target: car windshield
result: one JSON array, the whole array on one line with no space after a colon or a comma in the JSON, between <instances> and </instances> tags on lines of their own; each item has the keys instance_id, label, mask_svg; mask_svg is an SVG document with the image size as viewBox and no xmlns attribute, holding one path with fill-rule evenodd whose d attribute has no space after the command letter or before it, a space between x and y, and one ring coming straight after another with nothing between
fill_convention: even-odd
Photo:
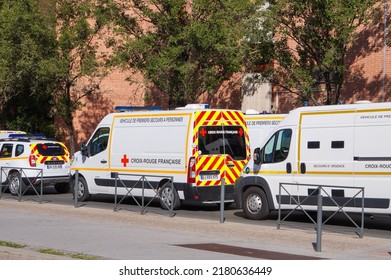
<instances>
[{"instance_id":1,"label":"car windshield","mask_svg":"<svg viewBox=\"0 0 391 280\"><path fill-rule=\"evenodd\" d=\"M39 153L43 156L60 156L65 155L65 151L63 147L60 144L56 143L44 143L42 144L37 144L37 148Z\"/></svg>"}]
</instances>

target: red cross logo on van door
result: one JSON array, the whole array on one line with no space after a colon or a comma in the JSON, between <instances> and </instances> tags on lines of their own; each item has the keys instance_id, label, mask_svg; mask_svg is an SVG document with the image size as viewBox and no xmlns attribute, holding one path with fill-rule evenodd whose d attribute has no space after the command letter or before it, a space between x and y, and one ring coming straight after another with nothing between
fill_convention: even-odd
<instances>
[{"instance_id":1,"label":"red cross logo on van door","mask_svg":"<svg viewBox=\"0 0 391 280\"><path fill-rule=\"evenodd\" d=\"M121 158L121 163L123 163L123 166L126 167L128 166L126 166L128 162L129 164L129 159L127 157L125 153L122 159Z\"/></svg>"},{"instance_id":2,"label":"red cross logo on van door","mask_svg":"<svg viewBox=\"0 0 391 280\"><path fill-rule=\"evenodd\" d=\"M244 132L242 128L240 128L238 134L239 132L240 137L241 136L245 133Z\"/></svg>"},{"instance_id":3,"label":"red cross logo on van door","mask_svg":"<svg viewBox=\"0 0 391 280\"><path fill-rule=\"evenodd\" d=\"M207 132L203 127L200 132L200 135L201 133L202 137L206 137L204 136L208 133Z\"/></svg>"}]
</instances>

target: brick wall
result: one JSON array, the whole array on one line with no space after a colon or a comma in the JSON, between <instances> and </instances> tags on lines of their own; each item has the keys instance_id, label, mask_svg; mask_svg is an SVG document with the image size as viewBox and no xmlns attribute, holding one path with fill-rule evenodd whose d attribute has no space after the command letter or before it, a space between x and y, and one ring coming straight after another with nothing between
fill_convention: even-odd
<instances>
[{"instance_id":1,"label":"brick wall","mask_svg":"<svg viewBox=\"0 0 391 280\"><path fill-rule=\"evenodd\" d=\"M345 103L350 103L360 100L368 100L374 102L391 101L391 58L390 47L386 47L386 77L383 92L383 67L384 57L383 34L383 19L380 17L376 25L366 27L361 30L355 43L348 52L347 61L347 69L344 83L341 92L341 100ZM124 72L117 70L105 78L101 84L101 92L92 98L84 100L86 104L75 116L74 122L77 138L76 143L87 140L103 116L113 111L115 106L122 105L142 106L147 105L157 105L167 109L167 99L164 94L151 87L146 87L141 75L133 75L129 72ZM204 94L196 101L200 103L210 103L212 108L220 108L241 109L242 98L241 89L242 76L236 73L231 80L223 83L215 95ZM273 98L273 108L280 113L286 113L295 107L303 105L296 102L295 97L289 94L281 93L277 95L274 91ZM391 0L388 12L391 15ZM388 15L388 23L391 23L391 17ZM124 79L131 77L131 82ZM390 40L391 32L389 32L388 40ZM67 138L62 140L67 142Z\"/></svg>"}]
</instances>

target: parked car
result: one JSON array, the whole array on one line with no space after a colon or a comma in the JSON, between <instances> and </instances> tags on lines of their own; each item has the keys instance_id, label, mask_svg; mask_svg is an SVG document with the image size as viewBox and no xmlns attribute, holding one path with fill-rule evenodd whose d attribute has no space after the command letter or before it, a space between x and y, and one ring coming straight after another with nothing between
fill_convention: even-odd
<instances>
[{"instance_id":1,"label":"parked car","mask_svg":"<svg viewBox=\"0 0 391 280\"><path fill-rule=\"evenodd\" d=\"M55 140L40 136L35 136L26 134L11 138L0 139L0 163L1 181L3 189L10 191L12 195L17 195L24 192L30 186L40 186L42 181L44 186L53 186L58 193L66 193L70 191L69 181L70 153L64 144Z\"/></svg>"}]
</instances>

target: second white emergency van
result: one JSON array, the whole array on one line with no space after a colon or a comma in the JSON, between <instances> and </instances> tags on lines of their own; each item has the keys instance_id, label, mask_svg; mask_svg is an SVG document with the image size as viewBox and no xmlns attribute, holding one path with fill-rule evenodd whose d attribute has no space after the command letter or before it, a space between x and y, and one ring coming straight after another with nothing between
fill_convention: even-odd
<instances>
[{"instance_id":1,"label":"second white emergency van","mask_svg":"<svg viewBox=\"0 0 391 280\"><path fill-rule=\"evenodd\" d=\"M247 163L250 157L250 150L246 124L241 111L232 110L198 109L189 109L185 108L180 110L164 111L141 111L112 113L103 118L86 145L81 151L76 153L71 167L73 177L76 170L79 174L78 192L78 199L87 200L93 194L115 194L115 179L113 174L117 173L121 181L130 189L133 196L154 197L157 192L161 199L162 207L173 204L175 208L179 207L181 201L197 201L205 203L220 202L220 187L224 177L225 187L225 201L233 201L234 193L234 183ZM152 187L142 190L141 184L136 183L144 177ZM118 187L118 194L126 196L128 189ZM175 187L172 194L170 186L166 183L172 179Z\"/></svg>"},{"instance_id":2,"label":"second white emergency van","mask_svg":"<svg viewBox=\"0 0 391 280\"><path fill-rule=\"evenodd\" d=\"M259 147L263 141L267 138L273 129L285 118L286 114L274 114L260 113L254 110L246 110L244 117L248 130L249 137L250 141L250 147Z\"/></svg>"},{"instance_id":3,"label":"second white emergency van","mask_svg":"<svg viewBox=\"0 0 391 280\"><path fill-rule=\"evenodd\" d=\"M330 197L324 198L324 210L336 210L335 201L348 212L361 212L364 198L365 213L372 214L391 214L390 202L391 198L391 103L359 104L311 107L299 108L290 112L254 152L255 156L236 183L236 203L243 209L245 216L251 219L263 219L268 217L270 211L278 209L292 209L297 207L299 201L303 209L316 210L317 204L316 197L308 197L315 193L317 186L328 185ZM365 197L355 197L360 187L364 190ZM280 184L286 184L286 190L279 195Z\"/></svg>"}]
</instances>

